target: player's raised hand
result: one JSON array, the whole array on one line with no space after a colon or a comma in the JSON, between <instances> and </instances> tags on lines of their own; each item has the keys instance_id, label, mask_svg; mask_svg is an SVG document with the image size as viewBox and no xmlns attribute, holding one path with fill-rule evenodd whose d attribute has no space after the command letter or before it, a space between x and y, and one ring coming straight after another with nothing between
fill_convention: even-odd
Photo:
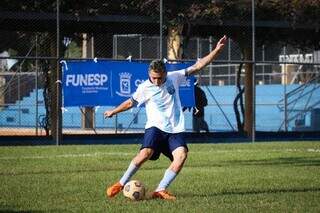
<instances>
[{"instance_id":1,"label":"player's raised hand","mask_svg":"<svg viewBox=\"0 0 320 213\"><path fill-rule=\"evenodd\" d=\"M218 50L222 50L223 49L225 45L227 40L227 36L225 34L218 42L216 46L217 51Z\"/></svg>"},{"instance_id":2,"label":"player's raised hand","mask_svg":"<svg viewBox=\"0 0 320 213\"><path fill-rule=\"evenodd\" d=\"M111 118L113 116L113 112L112 111L108 111L108 110L104 112L104 118Z\"/></svg>"}]
</instances>

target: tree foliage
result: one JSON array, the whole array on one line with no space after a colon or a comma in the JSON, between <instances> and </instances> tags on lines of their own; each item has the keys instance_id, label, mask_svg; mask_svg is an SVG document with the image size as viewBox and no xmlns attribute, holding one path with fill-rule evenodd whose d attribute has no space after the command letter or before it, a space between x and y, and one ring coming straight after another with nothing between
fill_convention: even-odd
<instances>
[{"instance_id":1,"label":"tree foliage","mask_svg":"<svg viewBox=\"0 0 320 213\"><path fill-rule=\"evenodd\" d=\"M320 0L306 0L302 1L296 0L255 0L255 13L257 26L265 24L261 32L257 30L257 43L260 44L277 41L282 42L290 42L293 44L302 44L299 46L307 46L319 48L320 45L318 40L320 23ZM164 19L166 26L173 25L186 25L190 26L202 23L224 26L230 23L239 23L237 24L244 27L240 29L244 32L246 25L250 31L252 6L250 0L205 0L195 1L173 0L163 0ZM65 13L72 14L80 17L84 15L94 16L105 15L140 15L153 17L159 21L159 0L132 0L120 1L112 0L108 1L100 0L94 0L90 1L82 0L60 0L60 12ZM39 12L43 13L56 11L56 0L35 0L31 1L11 0L1 0L0 5L1 11L8 11ZM240 36L231 31L239 29L229 27L224 30L232 36ZM303 33L303 30L297 29L313 29L315 34ZM282 29L288 27L290 31ZM246 33L242 34L247 38ZM292 30L297 31L292 34Z\"/></svg>"}]
</instances>

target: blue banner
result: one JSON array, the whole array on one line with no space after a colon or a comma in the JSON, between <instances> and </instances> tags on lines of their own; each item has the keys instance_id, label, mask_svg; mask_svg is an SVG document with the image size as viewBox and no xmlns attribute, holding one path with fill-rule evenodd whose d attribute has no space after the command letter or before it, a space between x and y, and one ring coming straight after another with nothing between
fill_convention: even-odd
<instances>
[{"instance_id":1,"label":"blue banner","mask_svg":"<svg viewBox=\"0 0 320 213\"><path fill-rule=\"evenodd\" d=\"M140 62L118 61L98 61L96 62L92 60L88 61L62 61L63 67L63 88L64 106L115 106L130 98L137 88L139 84L148 79L148 63ZM194 95L194 77L192 76L187 78L187 84L180 87L180 94L182 106L195 106ZM167 62L166 67L168 71L183 69L192 65L191 63L182 63L168 64Z\"/></svg>"}]
</instances>

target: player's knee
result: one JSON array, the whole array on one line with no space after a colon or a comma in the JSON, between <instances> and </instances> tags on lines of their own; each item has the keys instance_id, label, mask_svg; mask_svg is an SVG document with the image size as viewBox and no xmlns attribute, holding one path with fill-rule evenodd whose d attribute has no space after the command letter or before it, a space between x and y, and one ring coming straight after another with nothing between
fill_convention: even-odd
<instances>
[{"instance_id":1,"label":"player's knee","mask_svg":"<svg viewBox=\"0 0 320 213\"><path fill-rule=\"evenodd\" d=\"M179 172L182 168L187 158L187 151L184 147L183 149L177 150L176 151L174 154L174 159L172 164L172 168L171 169L176 172Z\"/></svg>"},{"instance_id":2,"label":"player's knee","mask_svg":"<svg viewBox=\"0 0 320 213\"><path fill-rule=\"evenodd\" d=\"M187 149L184 147L180 147L176 149L176 151L175 149L173 153L174 159L176 159L178 161L182 161L184 162L186 160L187 156Z\"/></svg>"},{"instance_id":3,"label":"player's knee","mask_svg":"<svg viewBox=\"0 0 320 213\"><path fill-rule=\"evenodd\" d=\"M135 164L139 166L146 161L152 156L153 152L153 150L149 148L145 148L141 150L140 151L136 157L134 159Z\"/></svg>"},{"instance_id":4,"label":"player's knee","mask_svg":"<svg viewBox=\"0 0 320 213\"><path fill-rule=\"evenodd\" d=\"M187 151L183 150L184 151L181 151L177 157L179 159L177 159L180 164L183 164L187 158Z\"/></svg>"}]
</instances>

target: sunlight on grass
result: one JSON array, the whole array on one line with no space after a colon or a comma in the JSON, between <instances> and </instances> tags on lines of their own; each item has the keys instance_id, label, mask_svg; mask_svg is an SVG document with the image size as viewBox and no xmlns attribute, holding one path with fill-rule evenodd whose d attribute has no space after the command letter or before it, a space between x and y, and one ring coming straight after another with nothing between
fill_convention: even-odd
<instances>
[{"instance_id":1,"label":"sunlight on grass","mask_svg":"<svg viewBox=\"0 0 320 213\"><path fill-rule=\"evenodd\" d=\"M105 198L105 187L118 180L139 148L139 145L66 146L8 147L0 147L0 212L11 211L96 212L219 212L224 211L257 212L318 212L320 208L320 142L297 142L283 143L229 144L189 144L190 151L185 167L169 189L177 196L177 201L173 202L158 200L146 200L138 202L128 201L122 194L110 200ZM146 163L133 178L142 180L150 194L157 185L170 162L165 157L161 157L158 161Z\"/></svg>"}]
</instances>

